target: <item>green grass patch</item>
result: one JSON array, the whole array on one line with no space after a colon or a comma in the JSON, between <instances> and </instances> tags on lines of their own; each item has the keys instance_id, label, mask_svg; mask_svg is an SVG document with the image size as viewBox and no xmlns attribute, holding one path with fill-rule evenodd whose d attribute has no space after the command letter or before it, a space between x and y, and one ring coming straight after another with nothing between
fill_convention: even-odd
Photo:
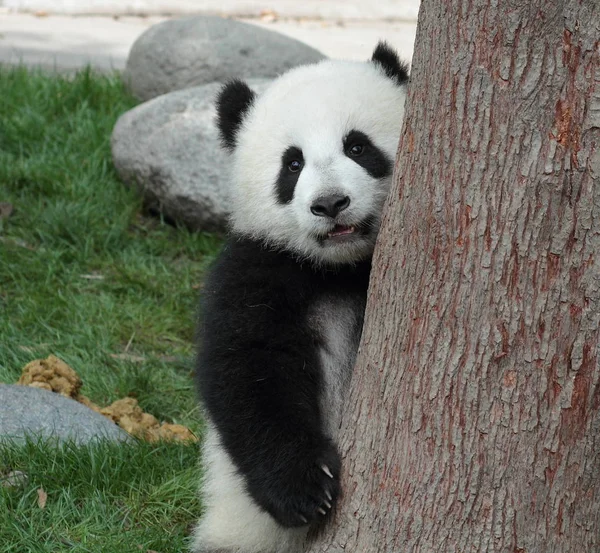
<instances>
[{"instance_id":1,"label":"green grass patch","mask_svg":"<svg viewBox=\"0 0 600 553\"><path fill-rule=\"evenodd\" d=\"M0 68L0 201L12 204L13 214L0 219L0 382L15 383L27 362L53 353L74 368L84 380L83 393L102 406L124 396L136 397L142 407L160 420L184 424L199 432L201 423L192 380L194 323L198 293L205 271L221 245L219 237L172 227L144 214L139 196L117 179L110 156L110 136L117 117L135 105L118 76L101 76L87 69L72 77L51 76L22 68ZM126 542L120 543L116 527L119 514L130 513L128 535L167 529L166 517L178 521L179 506L165 507L165 515L142 508L148 490L169 490L181 476L186 487L196 469L196 446L139 446L112 452L82 451L101 481L102 466L108 469L112 483L95 492L95 485L84 486L85 472L72 449L44 458L49 452L30 444L26 449L11 449L9 464L17 464L20 455L30 455L41 473L56 465L65 470L64 488L50 483L55 499L41 514L30 511L31 487L23 494L2 496L8 510L0 506L3 519L0 532L8 532L6 551L137 551ZM161 552L180 551L170 537L164 537L164 545L141 545ZM57 545L60 539L72 540L80 549ZM164 469L175 458L172 471ZM185 524L192 519L182 514Z\"/></svg>"},{"instance_id":2,"label":"green grass patch","mask_svg":"<svg viewBox=\"0 0 600 553\"><path fill-rule=\"evenodd\" d=\"M0 488L0 550L4 553L92 552L105 553L141 552L179 553L185 551L189 527L200 511L196 493L198 481L196 447L164 443L154 444L138 443L131 446L111 444L79 447L69 444L59 447L46 443L29 442L26 446L4 445L0 451L0 474L17 471L23 475L19 486ZM46 494L45 502L40 502L40 494Z\"/></svg>"}]
</instances>

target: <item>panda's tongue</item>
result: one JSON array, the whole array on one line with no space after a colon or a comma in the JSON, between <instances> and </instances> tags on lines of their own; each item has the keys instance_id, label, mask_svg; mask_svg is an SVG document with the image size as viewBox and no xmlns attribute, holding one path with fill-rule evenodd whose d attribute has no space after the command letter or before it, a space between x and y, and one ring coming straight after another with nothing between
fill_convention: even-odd
<instances>
[{"instance_id":1,"label":"panda's tongue","mask_svg":"<svg viewBox=\"0 0 600 553\"><path fill-rule=\"evenodd\" d=\"M355 229L352 226L336 225L332 231L328 232L328 237L336 237L341 236L348 235L353 233Z\"/></svg>"}]
</instances>

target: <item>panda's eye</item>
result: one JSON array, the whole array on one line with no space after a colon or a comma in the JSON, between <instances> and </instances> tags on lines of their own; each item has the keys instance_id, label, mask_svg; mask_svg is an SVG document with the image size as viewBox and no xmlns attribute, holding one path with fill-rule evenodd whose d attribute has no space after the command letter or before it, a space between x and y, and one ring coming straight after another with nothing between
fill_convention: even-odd
<instances>
[{"instance_id":1,"label":"panda's eye","mask_svg":"<svg viewBox=\"0 0 600 553\"><path fill-rule=\"evenodd\" d=\"M291 172L298 172L302 168L302 164L300 161L296 160L292 160L288 165L288 170Z\"/></svg>"},{"instance_id":2,"label":"panda's eye","mask_svg":"<svg viewBox=\"0 0 600 553\"><path fill-rule=\"evenodd\" d=\"M275 190L277 199L280 204L288 204L293 200L295 188L305 164L302 150L296 146L289 146L282 154L279 172L276 183Z\"/></svg>"},{"instance_id":3,"label":"panda's eye","mask_svg":"<svg viewBox=\"0 0 600 553\"><path fill-rule=\"evenodd\" d=\"M348 149L348 153L353 156L360 156L363 152L365 147L361 144L354 144Z\"/></svg>"}]
</instances>

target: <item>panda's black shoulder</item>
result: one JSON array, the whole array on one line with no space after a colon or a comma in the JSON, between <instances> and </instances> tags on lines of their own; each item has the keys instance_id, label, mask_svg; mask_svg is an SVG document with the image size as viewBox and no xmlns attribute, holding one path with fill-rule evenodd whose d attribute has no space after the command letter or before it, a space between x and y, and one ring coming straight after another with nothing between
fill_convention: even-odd
<instances>
[{"instance_id":1,"label":"panda's black shoulder","mask_svg":"<svg viewBox=\"0 0 600 553\"><path fill-rule=\"evenodd\" d=\"M225 243L217 259L213 265L204 288L208 293L226 290L230 293L239 288L244 296L250 296L261 290L275 290L283 286L300 287L307 284L308 275L289 253L279 250L274 250L258 240L239 236L232 236Z\"/></svg>"},{"instance_id":2,"label":"panda's black shoulder","mask_svg":"<svg viewBox=\"0 0 600 553\"><path fill-rule=\"evenodd\" d=\"M284 249L278 249L270 247L261 241L246 237L234 235L227 240L219 256L213 265L203 288L206 302L210 303L211 295L214 299L225 296L231 301L248 301L268 297L270 302L285 301L286 304L300 302L309 302L317 296L328 294L366 293L370 270L370 260L358 264L326 269L298 259L296 255Z\"/></svg>"}]
</instances>

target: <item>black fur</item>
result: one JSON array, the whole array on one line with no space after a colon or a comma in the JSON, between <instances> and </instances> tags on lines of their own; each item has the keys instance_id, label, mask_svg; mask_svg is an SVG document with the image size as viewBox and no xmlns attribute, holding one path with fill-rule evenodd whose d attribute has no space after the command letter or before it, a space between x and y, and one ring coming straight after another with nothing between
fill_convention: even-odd
<instances>
[{"instance_id":1,"label":"black fur","mask_svg":"<svg viewBox=\"0 0 600 553\"><path fill-rule=\"evenodd\" d=\"M249 492L255 501L281 524L288 527L299 526L324 519L318 510L331 496L333 504L339 493L340 457L334 444L325 434L319 399L323 384L318 351L324 338L308 325L307 312L317 301L340 296L352 302L359 315L356 336L360 335L371 262L331 270L317 269L307 262L302 264L289 253L270 249L248 238L232 237L226 245L205 284L201 324L201 345L197 370L201 397L226 449L244 478ZM321 469L323 464L332 472L332 479Z\"/></svg>"},{"instance_id":2,"label":"black fur","mask_svg":"<svg viewBox=\"0 0 600 553\"><path fill-rule=\"evenodd\" d=\"M221 136L221 140L224 147L230 150L234 150L236 143L236 135L245 115L255 99L255 93L249 88L247 84L240 80L232 80L223 86L218 95L216 103L217 109L217 125Z\"/></svg>"},{"instance_id":3,"label":"black fur","mask_svg":"<svg viewBox=\"0 0 600 553\"><path fill-rule=\"evenodd\" d=\"M385 41L380 41L373 53L371 60L375 63L379 64L383 69L388 77L395 81L399 85L403 85L408 82L409 76L408 65L400 61L398 56L394 49L389 46Z\"/></svg>"},{"instance_id":4,"label":"black fur","mask_svg":"<svg viewBox=\"0 0 600 553\"><path fill-rule=\"evenodd\" d=\"M383 178L390 175L392 171L392 162L385 153L375 146L366 134L356 130L352 130L344 139L344 151L347 156L362 167L374 178ZM357 155L353 154L352 147L358 145L362 147L361 153Z\"/></svg>"},{"instance_id":5,"label":"black fur","mask_svg":"<svg viewBox=\"0 0 600 553\"><path fill-rule=\"evenodd\" d=\"M288 148L283 154L281 167L276 184L276 195L279 202L283 204L290 203L293 198L294 190L301 172L304 165L304 160L302 152L299 148L293 146ZM291 171L289 166L292 161L296 161L300 162L299 170L295 171Z\"/></svg>"}]
</instances>

